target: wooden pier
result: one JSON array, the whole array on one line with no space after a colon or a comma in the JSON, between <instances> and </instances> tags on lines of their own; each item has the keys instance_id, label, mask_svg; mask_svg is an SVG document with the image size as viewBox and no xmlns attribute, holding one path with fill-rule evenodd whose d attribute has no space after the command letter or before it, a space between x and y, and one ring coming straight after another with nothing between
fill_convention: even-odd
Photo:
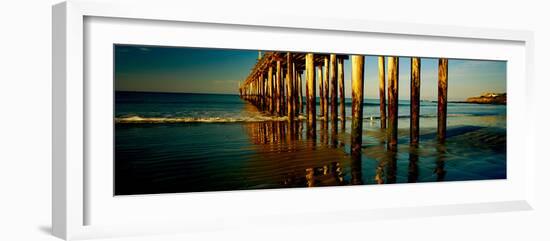
<instances>
[{"instance_id":1,"label":"wooden pier","mask_svg":"<svg viewBox=\"0 0 550 241\"><path fill-rule=\"evenodd\" d=\"M308 119L309 127L313 127L317 119L317 102L315 86L318 82L320 95L319 116L322 121L338 120L338 102L340 98L340 114L345 122L344 81L344 59L348 59L348 56L329 54L266 52L259 59L248 77L241 83L239 91L242 98L250 102L261 110L277 116L287 116L289 121L296 121L302 114ZM304 101L302 84L303 74L305 78L306 97ZM302 111L306 104L306 112Z\"/></svg>"},{"instance_id":2,"label":"wooden pier","mask_svg":"<svg viewBox=\"0 0 550 241\"><path fill-rule=\"evenodd\" d=\"M286 116L290 123L306 118L308 136L315 138L317 129L316 121L322 121L321 128L328 128L329 120L333 128L333 133L337 133L338 120L340 120L341 128L345 130L346 113L345 109L344 78L344 59L350 59L349 55L306 53L280 52L265 52L258 60L248 77L240 84L239 91L241 98L253 104L260 110L275 116ZM395 151L398 141L398 123L399 57L391 56L378 56L378 67L380 107L380 128L386 129L387 136L386 141L388 150ZM351 148L352 156L360 157L362 142L363 124L363 105L365 56L359 55L351 55L351 62L352 74L351 78L352 100ZM411 57L410 92L411 101L410 110L410 145L417 146L420 141L420 109L421 59L417 57ZM445 142L447 116L447 105L448 59L440 58L438 66L438 88L437 139L440 144ZM319 91L319 113L317 109L317 87ZM303 94L302 78L304 79L305 91L305 98Z\"/></svg>"}]
</instances>

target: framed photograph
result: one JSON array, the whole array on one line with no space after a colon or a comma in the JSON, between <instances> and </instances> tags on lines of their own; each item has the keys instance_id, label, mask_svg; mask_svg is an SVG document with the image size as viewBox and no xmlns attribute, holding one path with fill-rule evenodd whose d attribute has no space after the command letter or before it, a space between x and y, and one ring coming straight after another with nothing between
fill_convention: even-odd
<instances>
[{"instance_id":1,"label":"framed photograph","mask_svg":"<svg viewBox=\"0 0 550 241\"><path fill-rule=\"evenodd\" d=\"M359 220L522 210L530 210L533 198L534 157L530 149L533 138L521 128L528 115L533 43L532 32L332 19L316 19L281 15L256 18L233 16L207 16L182 3L140 3L79 1L75 0L53 6L53 137L53 234L64 239L73 239L161 233L192 232L246 226L292 225L292 220L319 222L334 220Z\"/></svg>"}]
</instances>

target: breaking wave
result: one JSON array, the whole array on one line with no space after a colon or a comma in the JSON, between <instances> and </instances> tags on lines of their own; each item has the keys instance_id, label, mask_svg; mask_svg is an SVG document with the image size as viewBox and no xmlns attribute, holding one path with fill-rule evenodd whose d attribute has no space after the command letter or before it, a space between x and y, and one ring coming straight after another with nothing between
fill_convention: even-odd
<instances>
[{"instance_id":1,"label":"breaking wave","mask_svg":"<svg viewBox=\"0 0 550 241\"><path fill-rule=\"evenodd\" d=\"M287 117L265 116L243 117L149 117L131 116L129 117L123 117L115 118L115 123L123 124L126 123L184 123L224 123L247 122L255 122L278 121L285 121L289 119ZM304 118L300 116L299 119Z\"/></svg>"},{"instance_id":2,"label":"breaking wave","mask_svg":"<svg viewBox=\"0 0 550 241\"><path fill-rule=\"evenodd\" d=\"M135 116L115 117L115 123L120 124L137 124L144 123L142 124L169 123L238 123L257 122L280 121L287 121L289 117L283 116L274 116L256 115L258 116L242 117L149 117ZM380 116L364 116L363 121L378 120ZM474 116L470 114L449 114L448 117ZM420 118L436 118L436 115L421 115ZM298 120L306 120L305 116L301 115L295 118ZM411 117L408 115L397 116L399 119ZM318 115L317 120L324 120L324 117ZM346 116L346 119L351 120L351 116Z\"/></svg>"}]
</instances>

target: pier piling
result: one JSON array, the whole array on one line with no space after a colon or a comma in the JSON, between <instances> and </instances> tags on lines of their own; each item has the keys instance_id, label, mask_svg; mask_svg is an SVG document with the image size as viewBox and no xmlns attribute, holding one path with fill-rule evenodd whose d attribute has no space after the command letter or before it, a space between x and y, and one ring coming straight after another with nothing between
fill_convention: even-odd
<instances>
[{"instance_id":1,"label":"pier piling","mask_svg":"<svg viewBox=\"0 0 550 241\"><path fill-rule=\"evenodd\" d=\"M309 85L307 75L307 61L306 64L305 69L306 67L305 74L305 96L306 112L305 110L306 118L308 114L309 116L309 103L308 105L309 89L310 88ZM306 54L306 58L307 60L307 56Z\"/></svg>"},{"instance_id":2,"label":"pier piling","mask_svg":"<svg viewBox=\"0 0 550 241\"><path fill-rule=\"evenodd\" d=\"M286 81L287 87L287 112L288 120L290 121L294 121L294 117L295 113L294 108L294 95L293 86L294 82L293 77L293 70L292 55L289 51L289 53L287 53L287 69L286 67L287 73Z\"/></svg>"},{"instance_id":3,"label":"pier piling","mask_svg":"<svg viewBox=\"0 0 550 241\"><path fill-rule=\"evenodd\" d=\"M302 73L300 70L297 75L298 95L298 110L300 114L303 114L303 104L302 80L301 75L302 77Z\"/></svg>"},{"instance_id":4,"label":"pier piling","mask_svg":"<svg viewBox=\"0 0 550 241\"><path fill-rule=\"evenodd\" d=\"M270 65L268 69L268 94L269 110L272 115L274 111L273 100L274 100L273 93L273 67Z\"/></svg>"},{"instance_id":5,"label":"pier piling","mask_svg":"<svg viewBox=\"0 0 550 241\"><path fill-rule=\"evenodd\" d=\"M397 146L398 132L398 93L399 71L399 57L388 57L388 118L388 150L395 150Z\"/></svg>"},{"instance_id":6,"label":"pier piling","mask_svg":"<svg viewBox=\"0 0 550 241\"><path fill-rule=\"evenodd\" d=\"M420 109L420 87L421 81L420 77L421 61L419 57L412 57L411 60L411 74L410 97L410 143L414 145L418 144L419 140L419 131Z\"/></svg>"},{"instance_id":7,"label":"pier piling","mask_svg":"<svg viewBox=\"0 0 550 241\"><path fill-rule=\"evenodd\" d=\"M330 108L331 112L330 116L331 122L335 125L337 125L337 120L338 116L337 111L338 99L337 95L338 89L337 75L336 70L337 72L337 67L336 54L330 54L329 76L330 84Z\"/></svg>"},{"instance_id":8,"label":"pier piling","mask_svg":"<svg viewBox=\"0 0 550 241\"><path fill-rule=\"evenodd\" d=\"M379 55L378 60L378 67L379 85L380 117L380 127L383 129L387 128L386 127L386 104L385 75L385 57Z\"/></svg>"},{"instance_id":9,"label":"pier piling","mask_svg":"<svg viewBox=\"0 0 550 241\"><path fill-rule=\"evenodd\" d=\"M329 112L328 108L329 102L329 75L328 77L329 71L329 57L325 55L324 60L323 78L324 84L324 95L323 93L324 99L324 104L323 109L324 117L324 121L329 121Z\"/></svg>"},{"instance_id":10,"label":"pier piling","mask_svg":"<svg viewBox=\"0 0 550 241\"><path fill-rule=\"evenodd\" d=\"M308 91L307 92L307 99L308 111L307 115L308 127L308 134L313 138L315 137L316 127L316 94L315 87L316 89L315 80L316 76L315 75L314 54L308 53L305 58L306 79Z\"/></svg>"},{"instance_id":11,"label":"pier piling","mask_svg":"<svg viewBox=\"0 0 550 241\"><path fill-rule=\"evenodd\" d=\"M340 94L339 98L340 100L339 105L340 109L341 127L343 129L345 129L345 103L344 82L344 62L343 64L344 59L340 57L337 59L338 71L338 80L339 94Z\"/></svg>"},{"instance_id":12,"label":"pier piling","mask_svg":"<svg viewBox=\"0 0 550 241\"><path fill-rule=\"evenodd\" d=\"M324 99L323 76L322 65L321 65L317 67L317 76L319 83L319 98L320 116L323 117L324 115Z\"/></svg>"},{"instance_id":13,"label":"pier piling","mask_svg":"<svg viewBox=\"0 0 550 241\"><path fill-rule=\"evenodd\" d=\"M292 108L294 112L294 116L298 116L299 115L298 106L298 92L297 85L298 87L297 80L297 76L296 65L293 59L292 66L292 80L293 84L292 89Z\"/></svg>"},{"instance_id":14,"label":"pier piling","mask_svg":"<svg viewBox=\"0 0 550 241\"><path fill-rule=\"evenodd\" d=\"M352 113L351 136L351 150L352 176L351 181L352 185L358 185L363 183L361 178L362 148L362 137L363 95L364 73L363 74L364 66L364 56L356 55L352 55L351 59L352 69L351 77L352 97Z\"/></svg>"},{"instance_id":15,"label":"pier piling","mask_svg":"<svg viewBox=\"0 0 550 241\"><path fill-rule=\"evenodd\" d=\"M363 104L364 64L364 56L358 55L352 55L351 59L352 61L352 74L351 78L352 96L352 114L351 137L351 154L360 157L361 153L362 139Z\"/></svg>"},{"instance_id":16,"label":"pier piling","mask_svg":"<svg viewBox=\"0 0 550 241\"><path fill-rule=\"evenodd\" d=\"M323 88L323 67L324 66L321 65L317 66L317 79L319 82L319 116L321 117L325 116L325 113L323 109L324 102L325 98Z\"/></svg>"},{"instance_id":17,"label":"pier piling","mask_svg":"<svg viewBox=\"0 0 550 241\"><path fill-rule=\"evenodd\" d=\"M263 74L260 74L259 78L258 76L258 92L260 110L263 110L264 106L264 89Z\"/></svg>"},{"instance_id":18,"label":"pier piling","mask_svg":"<svg viewBox=\"0 0 550 241\"><path fill-rule=\"evenodd\" d=\"M331 136L331 147L336 148L338 145L338 116L337 112L338 98L337 93L338 95L337 74L337 58L336 54L330 54L329 69L330 94L330 107L331 115L330 113Z\"/></svg>"},{"instance_id":19,"label":"pier piling","mask_svg":"<svg viewBox=\"0 0 550 241\"><path fill-rule=\"evenodd\" d=\"M437 113L438 118L438 122L437 133L439 143L444 143L446 138L447 101L448 85L447 86L448 78L448 59L444 58L440 58L438 66L438 115Z\"/></svg>"},{"instance_id":20,"label":"pier piling","mask_svg":"<svg viewBox=\"0 0 550 241\"><path fill-rule=\"evenodd\" d=\"M275 92L276 92L275 96L276 100L276 112L278 116L281 116L281 73L281 63L280 61L276 61L276 72L275 74L276 78L275 83L276 81L276 88Z\"/></svg>"}]
</instances>

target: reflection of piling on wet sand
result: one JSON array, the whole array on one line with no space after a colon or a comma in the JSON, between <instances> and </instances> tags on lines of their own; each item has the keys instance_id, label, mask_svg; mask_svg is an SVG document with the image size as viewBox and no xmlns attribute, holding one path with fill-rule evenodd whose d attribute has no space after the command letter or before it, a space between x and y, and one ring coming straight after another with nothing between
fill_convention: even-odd
<instances>
[{"instance_id":1,"label":"reflection of piling on wet sand","mask_svg":"<svg viewBox=\"0 0 550 241\"><path fill-rule=\"evenodd\" d=\"M344 168L341 163L345 158L344 154L327 145L329 139L327 129L320 128L321 146L316 146L316 140L307 135L302 139L302 121L294 123L283 121L275 121L273 122L252 122L248 123L244 126L248 136L257 151L262 153L262 158L266 158L265 162L272 163L272 168L283 169L288 169L288 172L281 176L281 184L286 187L304 187L345 185L349 183L344 180ZM284 162L298 163L304 167L285 166ZM303 161L305 156L312 158L311 160ZM352 167L352 172L357 173L357 168ZM284 161L280 159L282 154L285 156ZM355 173L352 176L360 179ZM320 151L320 154L315 154L315 151Z\"/></svg>"},{"instance_id":2,"label":"reflection of piling on wet sand","mask_svg":"<svg viewBox=\"0 0 550 241\"><path fill-rule=\"evenodd\" d=\"M323 186L333 186L342 185L344 182L343 174L339 162L334 162L329 165L325 165L321 167L315 168L307 168L305 177L306 181L308 187Z\"/></svg>"},{"instance_id":3,"label":"reflection of piling on wet sand","mask_svg":"<svg viewBox=\"0 0 550 241\"><path fill-rule=\"evenodd\" d=\"M408 176L408 182L410 183L414 183L418 181L419 170L418 165L419 156L418 151L418 147L415 145L411 145L409 152L409 157Z\"/></svg>"},{"instance_id":4,"label":"reflection of piling on wet sand","mask_svg":"<svg viewBox=\"0 0 550 241\"><path fill-rule=\"evenodd\" d=\"M445 156L446 148L444 145L440 144L438 144L436 148L437 152L436 168L435 168L434 172L437 176L437 181L443 181L445 177L446 173L445 168Z\"/></svg>"},{"instance_id":5,"label":"reflection of piling on wet sand","mask_svg":"<svg viewBox=\"0 0 550 241\"><path fill-rule=\"evenodd\" d=\"M329 164L317 167L306 168L304 172L296 173L289 173L284 176L282 183L283 186L288 187L309 187L330 186L334 186L345 185L344 176L342 168L338 162L334 162Z\"/></svg>"}]
</instances>

